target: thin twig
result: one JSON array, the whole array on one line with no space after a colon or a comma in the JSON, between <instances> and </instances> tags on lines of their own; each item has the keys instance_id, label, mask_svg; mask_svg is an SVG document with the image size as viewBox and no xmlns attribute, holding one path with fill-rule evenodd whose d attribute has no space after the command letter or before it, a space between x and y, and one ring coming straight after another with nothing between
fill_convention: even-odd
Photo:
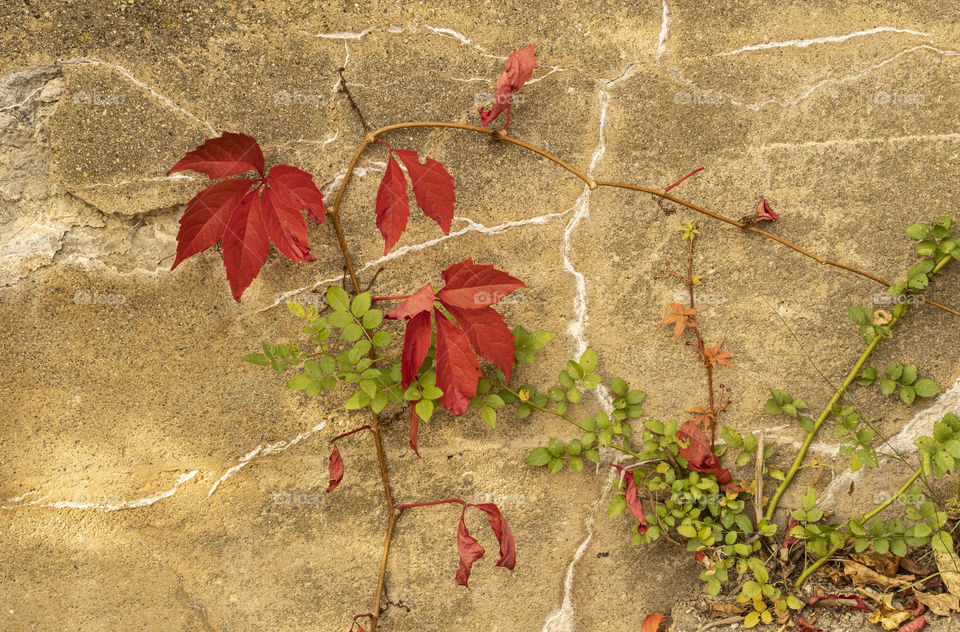
<instances>
[{"instance_id":1,"label":"thin twig","mask_svg":"<svg viewBox=\"0 0 960 632\"><path fill-rule=\"evenodd\" d=\"M745 620L745 616L733 616L710 623L703 626L698 629L697 632L705 632L708 630L726 625L739 624Z\"/></svg>"},{"instance_id":2,"label":"thin twig","mask_svg":"<svg viewBox=\"0 0 960 632\"><path fill-rule=\"evenodd\" d=\"M344 75L345 67L340 67L338 71L340 79L339 89L345 94L352 108L357 115L365 131L369 131L369 127L359 107L353 98L347 86Z\"/></svg>"}]
</instances>

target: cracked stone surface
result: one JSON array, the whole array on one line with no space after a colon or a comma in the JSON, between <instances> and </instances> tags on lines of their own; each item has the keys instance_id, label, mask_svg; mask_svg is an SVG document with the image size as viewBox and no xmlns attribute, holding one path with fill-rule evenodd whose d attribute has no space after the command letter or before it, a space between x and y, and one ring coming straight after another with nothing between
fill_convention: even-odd
<instances>
[{"instance_id":1,"label":"cracked stone surface","mask_svg":"<svg viewBox=\"0 0 960 632\"><path fill-rule=\"evenodd\" d=\"M310 231L311 266L272 257L239 304L232 301L217 252L210 251L169 272L182 207L204 179L164 173L183 153L222 129L255 135L269 163L287 162L313 172L328 196L337 191L362 131L339 88L339 66L372 127L414 119L476 123L475 96L490 91L508 53L534 42L541 64L512 118L511 135L551 152L596 178L661 187L701 165L707 168L677 190L682 197L733 218L749 215L761 194L781 213L773 232L814 252L896 281L913 261L903 226L960 209L959 30L951 3L858 2L820 7L729 1L709 5L661 0L594 6L582 3L376 3L76 2L54 1L0 6L0 297L3 412L0 427L0 630L346 630L353 614L370 610L386 519L369 444L360 439L341 445L347 475L335 495L325 497L328 439L361 423L341 409L341 391L307 401L264 372L238 361L264 338L297 339L298 330L282 302L341 282L342 260L329 224ZM766 431L783 464L803 432L761 412L769 388L783 388L815 405L824 401L862 349L844 311L849 304L870 305L882 287L683 209L669 215L641 193L589 188L548 161L455 129L394 132L389 141L439 158L457 180L457 216L448 237L416 212L396 248L385 258L371 208L386 156L376 147L365 153L345 201L343 223L362 282L374 276L378 294L409 293L467 255L509 271L529 286L503 310L508 322L559 332L542 365L525 371L523 379L543 385L588 344L599 351L603 373L622 376L647 392L647 414L664 420L704 401L702 371L657 322L681 287L660 273L685 259L678 229L689 220L701 222L695 267L705 277L700 306L705 334L736 354L736 366L720 376L734 397L724 422L743 431ZM419 510L400 519L387 573L387 606L382 630L636 630L646 613L672 611L682 622L698 582L694 563L667 544L632 548L625 524L605 517L612 480L606 471L547 475L522 465L527 452L550 436L573 437L550 418L502 416L495 431L473 418L439 417L420 431L421 461L407 449L405 419L388 417L386 440L396 496L403 501L497 496L518 540L518 568L509 574L485 558L474 566L469 590L454 585L456 512L448 506ZM915 311L873 363L914 362L946 392L910 408L867 390L855 395L896 450L904 451L944 413L960 409L960 328L950 315L929 308ZM893 465L851 476L828 433L812 448L823 465L801 475L838 514L861 509L907 474ZM933 283L934 300L960 306L960 277L953 269ZM467 524L488 552L497 546L476 515Z\"/></svg>"}]
</instances>

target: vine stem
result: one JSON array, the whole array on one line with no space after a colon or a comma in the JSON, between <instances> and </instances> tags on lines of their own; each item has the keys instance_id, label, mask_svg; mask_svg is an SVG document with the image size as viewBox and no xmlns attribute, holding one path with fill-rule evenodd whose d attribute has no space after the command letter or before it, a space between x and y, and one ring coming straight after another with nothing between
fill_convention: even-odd
<instances>
[{"instance_id":1,"label":"vine stem","mask_svg":"<svg viewBox=\"0 0 960 632\"><path fill-rule=\"evenodd\" d=\"M860 519L856 521L858 525L862 527L865 523L871 519L907 492L910 488L920 476L923 470L921 465L907 480L895 494L866 514ZM796 581L796 586L799 588L813 572L827 561L836 553L847 545L847 544L854 536L848 532L842 544L833 546L827 553L815 562L806 568Z\"/></svg>"},{"instance_id":2,"label":"vine stem","mask_svg":"<svg viewBox=\"0 0 960 632\"><path fill-rule=\"evenodd\" d=\"M839 268L867 278L887 287L893 283L860 269L828 259L804 249L774 234L741 221L730 218L711 211L670 194L667 190L611 181L595 180L584 172L540 148L510 136L503 132L473 125L433 121L418 121L388 125L368 133L354 154L332 208L329 212L350 272L353 283L357 286L355 274L346 249L346 245L339 219L339 209L346 189L361 155L380 135L396 130L418 128L440 128L455 129L485 134L497 140L518 146L546 158L579 178L592 190L601 187L619 188L641 192L670 201L733 226L764 236L822 264ZM923 302L960 317L960 311L920 297Z\"/></svg>"}]
</instances>

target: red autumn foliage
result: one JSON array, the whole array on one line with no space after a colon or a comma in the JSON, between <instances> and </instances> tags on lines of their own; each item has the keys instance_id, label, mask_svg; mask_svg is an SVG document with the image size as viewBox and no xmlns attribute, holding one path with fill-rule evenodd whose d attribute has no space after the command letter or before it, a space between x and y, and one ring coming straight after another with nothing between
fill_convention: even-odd
<instances>
[{"instance_id":1,"label":"red autumn foliage","mask_svg":"<svg viewBox=\"0 0 960 632\"><path fill-rule=\"evenodd\" d=\"M900 627L897 632L918 632L926 627L927 621L926 623L925 617L921 616L912 621Z\"/></svg>"},{"instance_id":2,"label":"red autumn foliage","mask_svg":"<svg viewBox=\"0 0 960 632\"><path fill-rule=\"evenodd\" d=\"M337 447L335 443L329 459L329 484L326 493L330 493L338 486L342 479L344 474L344 466L342 458Z\"/></svg>"},{"instance_id":3,"label":"red autumn foliage","mask_svg":"<svg viewBox=\"0 0 960 632\"><path fill-rule=\"evenodd\" d=\"M761 198L756 209L756 221L775 221L779 219L778 214L774 212L769 203L765 198Z\"/></svg>"},{"instance_id":4,"label":"red autumn foliage","mask_svg":"<svg viewBox=\"0 0 960 632\"><path fill-rule=\"evenodd\" d=\"M500 547L500 557L496 565L510 570L514 569L516 558L516 547L512 530L496 505L492 503L471 504L464 503L457 531L457 546L460 559L460 563L456 576L457 583L466 587L472 566L476 560L483 556L485 552L476 539L470 536L464 521L465 512L468 507L475 507L485 512L492 529L498 540Z\"/></svg>"},{"instance_id":5,"label":"red autumn foliage","mask_svg":"<svg viewBox=\"0 0 960 632\"><path fill-rule=\"evenodd\" d=\"M401 360L402 387L406 388L415 378L431 346L431 309L436 333L436 384L443 392L440 402L455 415L464 414L475 391L481 373L477 355L499 367L509 383L513 365L514 339L502 316L490 307L516 289L526 287L523 283L490 265L480 265L466 259L447 268L442 274L445 285L435 296L429 284L421 288L388 313L387 317L393 319L408 318ZM437 300L457 322L453 323L433 305Z\"/></svg>"},{"instance_id":6,"label":"red autumn foliage","mask_svg":"<svg viewBox=\"0 0 960 632\"><path fill-rule=\"evenodd\" d=\"M514 93L520 90L525 83L530 79L533 70L539 66L534 53L536 46L532 44L523 47L510 55L507 60L504 71L497 80L492 106L487 111L482 107L478 108L482 125L485 127L498 117L503 111L507 111L507 118L504 129L508 129Z\"/></svg>"},{"instance_id":7,"label":"red autumn foliage","mask_svg":"<svg viewBox=\"0 0 960 632\"><path fill-rule=\"evenodd\" d=\"M633 471L614 464L612 466L618 470L623 477L625 485L624 489L624 493L626 504L634 518L638 520L637 531L641 536L647 532L648 526L642 504L634 478Z\"/></svg>"},{"instance_id":8,"label":"red autumn foliage","mask_svg":"<svg viewBox=\"0 0 960 632\"><path fill-rule=\"evenodd\" d=\"M690 308L678 303L670 302L668 305L671 311L659 324L673 324L675 340L679 339L686 327L690 327L695 329L699 328L694 317L698 312L696 309Z\"/></svg>"},{"instance_id":9,"label":"red autumn foliage","mask_svg":"<svg viewBox=\"0 0 960 632\"><path fill-rule=\"evenodd\" d=\"M641 626L641 632L658 632L661 622L666 618L665 615L659 614L648 614L645 618Z\"/></svg>"},{"instance_id":10,"label":"red autumn foliage","mask_svg":"<svg viewBox=\"0 0 960 632\"><path fill-rule=\"evenodd\" d=\"M721 466L718 457L712 452L709 440L701 429L693 421L686 421L677 433L677 437L686 442L688 446L679 448L680 455L687 460L690 469L715 476L721 487L725 489L736 489L737 485L731 483L732 475L729 471Z\"/></svg>"},{"instance_id":11,"label":"red autumn foliage","mask_svg":"<svg viewBox=\"0 0 960 632\"><path fill-rule=\"evenodd\" d=\"M415 409L412 405L410 408L409 431L410 438L409 443L414 452L418 458L422 458L420 454L419 454L417 441L419 422L419 417L415 411Z\"/></svg>"},{"instance_id":12,"label":"red autumn foliage","mask_svg":"<svg viewBox=\"0 0 960 632\"><path fill-rule=\"evenodd\" d=\"M444 234L449 234L452 222L456 198L454 180L441 163L425 156L425 164L420 164L418 152L411 150L395 150L382 141L390 151L384 176L378 188L375 207L377 225L385 240L384 254L388 253L396 243L406 228L410 213L406 177L393 155L397 155L406 168L411 181L415 199L419 208L429 217L438 223Z\"/></svg>"},{"instance_id":13,"label":"red autumn foliage","mask_svg":"<svg viewBox=\"0 0 960 632\"><path fill-rule=\"evenodd\" d=\"M282 255L294 261L303 262L314 261L307 245L307 225L301 211L306 211L313 221L322 222L326 212L322 194L316 186L310 174L290 165L275 165L266 174L263 154L257 142L248 135L226 132L220 137L208 140L184 156L167 174L188 170L205 174L212 179L227 178L254 170L260 174L260 179L237 178L214 183L197 193L188 203L180 224L176 257L172 267L176 268L183 260L221 242L223 261L234 298L239 301L243 292L258 274L269 255L269 246L271 242Z\"/></svg>"}]
</instances>

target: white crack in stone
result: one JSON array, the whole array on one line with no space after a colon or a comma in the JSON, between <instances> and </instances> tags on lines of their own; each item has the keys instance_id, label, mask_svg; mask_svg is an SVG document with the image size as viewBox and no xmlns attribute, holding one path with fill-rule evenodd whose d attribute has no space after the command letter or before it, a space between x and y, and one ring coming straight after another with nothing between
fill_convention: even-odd
<instances>
[{"instance_id":1,"label":"white crack in stone","mask_svg":"<svg viewBox=\"0 0 960 632\"><path fill-rule=\"evenodd\" d=\"M932 34L909 29L886 26L882 26L837 36L827 36L805 39L799 39L750 45L734 50L715 54L714 56L730 56L750 51L765 50L789 47L805 48L814 45L832 43L840 43L853 38L883 33L893 33L913 35L923 37L932 37Z\"/></svg>"},{"instance_id":2,"label":"white crack in stone","mask_svg":"<svg viewBox=\"0 0 960 632\"><path fill-rule=\"evenodd\" d=\"M172 488L160 491L138 499L116 503L79 502L75 501L58 501L41 504L38 507L61 509L98 510L110 512L127 509L134 509L148 506L166 498L173 496L183 484L194 478L200 470L194 470L180 475ZM10 510L32 505L37 505L42 499L31 502L8 506L0 506L0 509Z\"/></svg>"},{"instance_id":3,"label":"white crack in stone","mask_svg":"<svg viewBox=\"0 0 960 632\"><path fill-rule=\"evenodd\" d=\"M181 107L172 100L141 80L123 66L96 58L88 57L80 57L66 60L62 60L57 63L62 66L77 65L91 65L104 67L114 71L129 81L147 92L170 109L176 111L200 124L213 135L216 135L216 130L212 124Z\"/></svg>"},{"instance_id":4,"label":"white crack in stone","mask_svg":"<svg viewBox=\"0 0 960 632\"><path fill-rule=\"evenodd\" d=\"M182 181L197 181L198 179L185 174L178 173L167 176L141 178L130 180L126 179L113 183L93 183L85 185L64 185L65 188L71 190L88 190L98 188L117 188L126 185L153 182Z\"/></svg>"},{"instance_id":5,"label":"white crack in stone","mask_svg":"<svg viewBox=\"0 0 960 632\"><path fill-rule=\"evenodd\" d=\"M923 410L919 411L897 434L889 438L880 448L888 450L896 454L904 455L911 454L917 451L914 441L921 436L931 433L935 423L939 421L948 413L960 414L960 377L948 390L936 397L932 404ZM844 471L833 479L823 493L823 501L825 506L830 506L835 503L836 496L842 490L848 489L850 484L861 479L868 468L862 468L856 472Z\"/></svg>"},{"instance_id":6,"label":"white crack in stone","mask_svg":"<svg viewBox=\"0 0 960 632\"><path fill-rule=\"evenodd\" d=\"M238 463L230 468L216 481L207 494L208 499L218 489L220 485L241 469L257 458L279 454L294 446L303 440L322 430L326 425L326 420L318 424L311 429L298 435L289 441L281 441L263 446L262 443L239 459Z\"/></svg>"},{"instance_id":7,"label":"white crack in stone","mask_svg":"<svg viewBox=\"0 0 960 632\"><path fill-rule=\"evenodd\" d=\"M658 64L665 51L666 46L666 42L669 37L669 29L672 19L669 12L669 8L666 0L662 0L662 9L661 28L659 34L657 46L655 55L656 61Z\"/></svg>"}]
</instances>

